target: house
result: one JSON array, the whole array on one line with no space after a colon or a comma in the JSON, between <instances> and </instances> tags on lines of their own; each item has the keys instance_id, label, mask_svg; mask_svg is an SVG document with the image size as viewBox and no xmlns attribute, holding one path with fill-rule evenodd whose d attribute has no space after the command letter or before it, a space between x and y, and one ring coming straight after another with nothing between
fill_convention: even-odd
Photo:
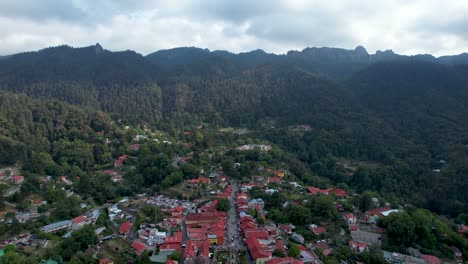
<instances>
[{"instance_id":1,"label":"house","mask_svg":"<svg viewBox=\"0 0 468 264\"><path fill-rule=\"evenodd\" d=\"M131 246L130 251L138 256L139 256L146 250L146 246L143 244L137 241L134 241Z\"/></svg>"},{"instance_id":2,"label":"house","mask_svg":"<svg viewBox=\"0 0 468 264\"><path fill-rule=\"evenodd\" d=\"M210 179L208 178L202 177L198 177L198 178L187 180L185 182L190 185L193 186L195 186L201 184L208 184L210 183Z\"/></svg>"},{"instance_id":3,"label":"house","mask_svg":"<svg viewBox=\"0 0 468 264\"><path fill-rule=\"evenodd\" d=\"M346 191L343 189L336 188L331 191L334 195L338 197L343 198L347 196Z\"/></svg>"},{"instance_id":4,"label":"house","mask_svg":"<svg viewBox=\"0 0 468 264\"><path fill-rule=\"evenodd\" d=\"M281 239L277 239L275 242L276 245L276 249L280 250L286 257L287 253L285 246L283 245L285 244L283 244Z\"/></svg>"},{"instance_id":5,"label":"house","mask_svg":"<svg viewBox=\"0 0 468 264\"><path fill-rule=\"evenodd\" d=\"M323 227L318 227L318 226L314 224L310 224L312 225L309 225L309 229L316 235L318 236L319 235L326 233L326 229Z\"/></svg>"},{"instance_id":6,"label":"house","mask_svg":"<svg viewBox=\"0 0 468 264\"><path fill-rule=\"evenodd\" d=\"M367 250L367 244L363 243L355 242L357 241L350 240L349 242L349 246L352 251L359 252L359 253L363 252Z\"/></svg>"},{"instance_id":7,"label":"house","mask_svg":"<svg viewBox=\"0 0 468 264\"><path fill-rule=\"evenodd\" d=\"M386 207L382 207L373 209L367 211L367 215L372 216L381 217L383 216L382 213L387 211L391 210L391 208L387 206Z\"/></svg>"},{"instance_id":8,"label":"house","mask_svg":"<svg viewBox=\"0 0 468 264\"><path fill-rule=\"evenodd\" d=\"M199 241L195 241L190 240L186 241L186 247L184 251L184 254L183 259L185 260L193 258L199 256L209 257L209 243L207 240Z\"/></svg>"},{"instance_id":9,"label":"house","mask_svg":"<svg viewBox=\"0 0 468 264\"><path fill-rule=\"evenodd\" d=\"M283 170L276 170L275 169L274 174L276 177L280 177L281 178L285 176L285 171Z\"/></svg>"},{"instance_id":10,"label":"house","mask_svg":"<svg viewBox=\"0 0 468 264\"><path fill-rule=\"evenodd\" d=\"M268 178L267 182L270 183L279 183L281 182L281 178L279 177L268 177Z\"/></svg>"},{"instance_id":11,"label":"house","mask_svg":"<svg viewBox=\"0 0 468 264\"><path fill-rule=\"evenodd\" d=\"M297 259L290 257L285 257L283 258L274 258L267 261L266 264L302 264L305 263Z\"/></svg>"},{"instance_id":12,"label":"house","mask_svg":"<svg viewBox=\"0 0 468 264\"><path fill-rule=\"evenodd\" d=\"M348 214L344 214L343 217L349 226L349 224L356 224L357 222L357 218L354 214L350 213L346 213Z\"/></svg>"},{"instance_id":13,"label":"house","mask_svg":"<svg viewBox=\"0 0 468 264\"><path fill-rule=\"evenodd\" d=\"M350 231L355 232L355 231L359 231L360 229L359 225L355 224L349 224L349 226L348 226Z\"/></svg>"},{"instance_id":14,"label":"house","mask_svg":"<svg viewBox=\"0 0 468 264\"><path fill-rule=\"evenodd\" d=\"M128 150L137 151L140 149L140 144L132 144L128 146Z\"/></svg>"},{"instance_id":15,"label":"house","mask_svg":"<svg viewBox=\"0 0 468 264\"><path fill-rule=\"evenodd\" d=\"M31 220L31 214L29 213L19 213L15 215L15 219L20 223L24 223L28 221L30 218Z\"/></svg>"},{"instance_id":16,"label":"house","mask_svg":"<svg viewBox=\"0 0 468 264\"><path fill-rule=\"evenodd\" d=\"M72 225L71 221L67 220L63 221L62 221L54 223L41 227L40 230L45 233L50 233L55 232L61 230L70 228Z\"/></svg>"},{"instance_id":17,"label":"house","mask_svg":"<svg viewBox=\"0 0 468 264\"><path fill-rule=\"evenodd\" d=\"M272 253L270 251L269 252L267 247L261 244L255 236L251 236L246 239L247 246L251 256L252 257L256 264L264 264L272 257Z\"/></svg>"},{"instance_id":18,"label":"house","mask_svg":"<svg viewBox=\"0 0 468 264\"><path fill-rule=\"evenodd\" d=\"M291 236L291 239L296 242L301 244L304 243L304 237L302 235L295 233L294 232Z\"/></svg>"},{"instance_id":19,"label":"house","mask_svg":"<svg viewBox=\"0 0 468 264\"><path fill-rule=\"evenodd\" d=\"M183 207L181 206L177 206L177 207L170 209L168 212L171 217L177 217L182 215L183 211Z\"/></svg>"},{"instance_id":20,"label":"house","mask_svg":"<svg viewBox=\"0 0 468 264\"><path fill-rule=\"evenodd\" d=\"M453 253L454 259L455 259L457 263L463 263L463 258L462 253L459 249L455 247L451 247L451 249Z\"/></svg>"},{"instance_id":21,"label":"house","mask_svg":"<svg viewBox=\"0 0 468 264\"><path fill-rule=\"evenodd\" d=\"M118 167L122 166L124 161L128 158L128 155L123 155L119 157L114 163L114 167Z\"/></svg>"},{"instance_id":22,"label":"house","mask_svg":"<svg viewBox=\"0 0 468 264\"><path fill-rule=\"evenodd\" d=\"M467 226L463 224L462 224L458 226L458 230L457 230L459 234L463 236L468 233L468 226Z\"/></svg>"},{"instance_id":23,"label":"house","mask_svg":"<svg viewBox=\"0 0 468 264\"><path fill-rule=\"evenodd\" d=\"M318 264L321 263L318 257L312 252L307 250L304 246L300 245L298 245L299 251L300 249L300 254L299 256L300 260L304 263Z\"/></svg>"},{"instance_id":24,"label":"house","mask_svg":"<svg viewBox=\"0 0 468 264\"><path fill-rule=\"evenodd\" d=\"M283 233L288 234L292 234L292 232L295 228L295 226L291 224L283 224L279 225L279 228Z\"/></svg>"},{"instance_id":25,"label":"house","mask_svg":"<svg viewBox=\"0 0 468 264\"><path fill-rule=\"evenodd\" d=\"M90 223L90 220L85 216L79 216L70 220L72 223L72 230L76 230L79 229L89 223Z\"/></svg>"},{"instance_id":26,"label":"house","mask_svg":"<svg viewBox=\"0 0 468 264\"><path fill-rule=\"evenodd\" d=\"M166 232L161 232L156 229L152 229L154 230L151 230L149 236L149 240L151 240L151 244L160 244L164 243L164 241L167 235Z\"/></svg>"},{"instance_id":27,"label":"house","mask_svg":"<svg viewBox=\"0 0 468 264\"><path fill-rule=\"evenodd\" d=\"M312 186L308 186L307 189L307 190L310 194L315 195L319 194L321 190L318 188Z\"/></svg>"},{"instance_id":28,"label":"house","mask_svg":"<svg viewBox=\"0 0 468 264\"><path fill-rule=\"evenodd\" d=\"M19 184L23 183L24 179L24 177L22 176L10 176L12 177L8 178L8 181L11 183L15 184Z\"/></svg>"},{"instance_id":29,"label":"house","mask_svg":"<svg viewBox=\"0 0 468 264\"><path fill-rule=\"evenodd\" d=\"M440 259L433 255L424 255L423 253L422 258L427 262L425 263L432 264L441 264Z\"/></svg>"},{"instance_id":30,"label":"house","mask_svg":"<svg viewBox=\"0 0 468 264\"><path fill-rule=\"evenodd\" d=\"M128 221L123 223L122 223L119 228L119 234L125 236L127 236L131 229L132 223Z\"/></svg>"}]
</instances>

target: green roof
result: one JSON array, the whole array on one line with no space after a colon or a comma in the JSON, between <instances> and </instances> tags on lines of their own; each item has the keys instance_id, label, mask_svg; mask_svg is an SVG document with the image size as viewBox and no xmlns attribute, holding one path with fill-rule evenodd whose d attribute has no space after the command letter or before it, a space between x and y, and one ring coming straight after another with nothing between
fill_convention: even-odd
<instances>
[{"instance_id":1,"label":"green roof","mask_svg":"<svg viewBox=\"0 0 468 264\"><path fill-rule=\"evenodd\" d=\"M3 257L5 254L4 249L1 249L0 252L0 257Z\"/></svg>"},{"instance_id":2,"label":"green roof","mask_svg":"<svg viewBox=\"0 0 468 264\"><path fill-rule=\"evenodd\" d=\"M152 255L150 258L151 263L155 264L166 263L167 259L167 257L173 253L173 251L162 251L157 255Z\"/></svg>"}]
</instances>

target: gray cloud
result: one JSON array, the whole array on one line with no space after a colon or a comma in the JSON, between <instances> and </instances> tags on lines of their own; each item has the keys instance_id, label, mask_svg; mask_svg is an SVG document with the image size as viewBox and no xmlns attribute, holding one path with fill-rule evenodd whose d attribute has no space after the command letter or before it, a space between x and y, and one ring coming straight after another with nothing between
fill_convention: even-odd
<instances>
[{"instance_id":1,"label":"gray cloud","mask_svg":"<svg viewBox=\"0 0 468 264\"><path fill-rule=\"evenodd\" d=\"M54 19L66 21L78 21L86 18L86 14L74 5L71 1L51 0L43 0L39 1L29 0L8 0L0 2L0 16L14 18L24 18L39 22L45 20L49 20Z\"/></svg>"},{"instance_id":2,"label":"gray cloud","mask_svg":"<svg viewBox=\"0 0 468 264\"><path fill-rule=\"evenodd\" d=\"M331 46L347 48L363 45L371 52L380 49L391 49L402 54L429 53L439 55L460 53L468 50L468 2L464 0L454 0L447 3L441 0L387 1L357 0L337 0L333 1L309 0L244 0L230 1L208 0L53 0L7 0L0 3L0 55L30 50L35 50L54 45L67 44L74 46L90 45L99 42L106 48L113 50L132 49L145 54L161 49L179 46L196 46L212 49L224 49L236 52L241 52L261 48L269 52L284 53L292 49L301 49L307 46Z\"/></svg>"}]
</instances>

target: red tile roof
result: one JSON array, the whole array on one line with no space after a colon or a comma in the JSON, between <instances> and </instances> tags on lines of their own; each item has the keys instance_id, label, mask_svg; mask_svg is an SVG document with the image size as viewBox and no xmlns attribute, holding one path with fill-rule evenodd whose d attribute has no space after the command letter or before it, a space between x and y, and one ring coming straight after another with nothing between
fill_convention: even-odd
<instances>
[{"instance_id":1,"label":"red tile roof","mask_svg":"<svg viewBox=\"0 0 468 264\"><path fill-rule=\"evenodd\" d=\"M260 258L268 258L272 256L271 252L270 252L259 243L256 237L250 237L248 238L247 239L247 244L250 254L254 260L256 260Z\"/></svg>"},{"instance_id":2,"label":"red tile roof","mask_svg":"<svg viewBox=\"0 0 468 264\"><path fill-rule=\"evenodd\" d=\"M281 240L279 239L277 239L276 242L276 248L282 252L286 255L287 253L285 248Z\"/></svg>"},{"instance_id":3,"label":"red tile roof","mask_svg":"<svg viewBox=\"0 0 468 264\"><path fill-rule=\"evenodd\" d=\"M390 207L380 207L382 208L378 208L370 210L367 213L370 215L381 215L381 213L387 211L391 209Z\"/></svg>"},{"instance_id":4,"label":"red tile roof","mask_svg":"<svg viewBox=\"0 0 468 264\"><path fill-rule=\"evenodd\" d=\"M127 222L122 223L119 228L119 233L122 234L126 234L130 231L132 224L132 223L127 221Z\"/></svg>"},{"instance_id":5,"label":"red tile roof","mask_svg":"<svg viewBox=\"0 0 468 264\"><path fill-rule=\"evenodd\" d=\"M159 249L161 250L159 251L179 251L180 253L180 249L181 245L179 244L162 244L164 245L160 245Z\"/></svg>"},{"instance_id":6,"label":"red tile roof","mask_svg":"<svg viewBox=\"0 0 468 264\"><path fill-rule=\"evenodd\" d=\"M165 237L164 242L164 244L180 244L182 241L182 232L177 232L170 236Z\"/></svg>"},{"instance_id":7,"label":"red tile roof","mask_svg":"<svg viewBox=\"0 0 468 264\"><path fill-rule=\"evenodd\" d=\"M346 197L346 191L344 189L340 189L336 188L337 189L333 189L332 191L336 196L341 197Z\"/></svg>"},{"instance_id":8,"label":"red tile roof","mask_svg":"<svg viewBox=\"0 0 468 264\"><path fill-rule=\"evenodd\" d=\"M146 248L147 247L143 244L137 241L133 242L131 246L134 251L137 255L140 255Z\"/></svg>"},{"instance_id":9,"label":"red tile roof","mask_svg":"<svg viewBox=\"0 0 468 264\"><path fill-rule=\"evenodd\" d=\"M348 213L344 215L344 218L348 220L351 219L355 218L357 217L353 215L355 214L349 213Z\"/></svg>"},{"instance_id":10,"label":"red tile roof","mask_svg":"<svg viewBox=\"0 0 468 264\"><path fill-rule=\"evenodd\" d=\"M290 257L287 257L283 258L274 258L267 261L266 264L303 264L303 262L297 259Z\"/></svg>"},{"instance_id":11,"label":"red tile roof","mask_svg":"<svg viewBox=\"0 0 468 264\"><path fill-rule=\"evenodd\" d=\"M71 219L71 222L74 224L78 224L83 222L87 220L87 217L83 216L78 216L78 217Z\"/></svg>"},{"instance_id":12,"label":"red tile roof","mask_svg":"<svg viewBox=\"0 0 468 264\"><path fill-rule=\"evenodd\" d=\"M24 176L12 176L11 179L15 181L22 181L24 178Z\"/></svg>"},{"instance_id":13,"label":"red tile roof","mask_svg":"<svg viewBox=\"0 0 468 264\"><path fill-rule=\"evenodd\" d=\"M316 235L322 234L326 232L325 228L321 227L314 227L316 228L312 228L312 232Z\"/></svg>"},{"instance_id":14,"label":"red tile roof","mask_svg":"<svg viewBox=\"0 0 468 264\"><path fill-rule=\"evenodd\" d=\"M186 246L183 259L192 258L192 257L201 256L209 257L209 240L197 241L188 240L186 243Z\"/></svg>"},{"instance_id":15,"label":"red tile roof","mask_svg":"<svg viewBox=\"0 0 468 264\"><path fill-rule=\"evenodd\" d=\"M320 193L321 190L318 188L312 186L308 186L310 187L307 187L308 192L313 195L315 195L319 193Z\"/></svg>"},{"instance_id":16,"label":"red tile roof","mask_svg":"<svg viewBox=\"0 0 468 264\"><path fill-rule=\"evenodd\" d=\"M268 233L265 230L261 229L255 229L251 230L247 230L245 231L245 235L246 239L248 239L252 237L257 238L264 239L268 239L269 237Z\"/></svg>"},{"instance_id":17,"label":"red tile roof","mask_svg":"<svg viewBox=\"0 0 468 264\"><path fill-rule=\"evenodd\" d=\"M268 180L268 182L278 182L276 183L281 182L281 178L279 177L269 177Z\"/></svg>"},{"instance_id":18,"label":"red tile roof","mask_svg":"<svg viewBox=\"0 0 468 264\"><path fill-rule=\"evenodd\" d=\"M432 264L439 264L441 263L439 259L435 256L431 255L422 255L422 257L427 263Z\"/></svg>"}]
</instances>

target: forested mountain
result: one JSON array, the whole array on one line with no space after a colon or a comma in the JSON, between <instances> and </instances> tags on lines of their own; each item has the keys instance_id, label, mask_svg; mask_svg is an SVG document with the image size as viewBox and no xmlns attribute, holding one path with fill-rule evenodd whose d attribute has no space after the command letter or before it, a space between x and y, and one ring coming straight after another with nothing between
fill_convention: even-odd
<instances>
[{"instance_id":1,"label":"forested mountain","mask_svg":"<svg viewBox=\"0 0 468 264\"><path fill-rule=\"evenodd\" d=\"M186 123L204 122L215 128L225 126L250 127L257 131L259 137L270 140L296 155L315 174L329 178L336 183L343 182L360 191L371 190L378 191L396 199L404 199L441 213L454 215L467 210L468 136L468 66L464 65L466 55L435 58L430 55L403 56L387 51L370 54L362 47L351 50L328 48L307 48L302 51L292 51L284 55L268 54L261 50L238 54L194 48L180 48L155 52L145 57L130 51L110 52L97 45L78 49L65 46L9 56L0 60L0 89L9 91L0 98L12 98L12 93L23 93L32 97L54 99L95 110L103 110L117 118L127 118L135 123L141 122L158 127L179 123L182 115ZM24 124L11 123L5 135L13 142L2 139L14 155L23 155L24 144L47 145L47 141L42 139L50 130L39 129L32 139L15 135L15 127L30 131ZM377 164L373 167L359 166L352 176L337 164L341 159ZM298 124L310 124L312 131L305 133L293 132L287 128ZM11 110L31 117L29 109ZM26 102L24 107L30 109L34 104ZM41 111L46 116L54 114Z\"/></svg>"},{"instance_id":2,"label":"forested mountain","mask_svg":"<svg viewBox=\"0 0 468 264\"><path fill-rule=\"evenodd\" d=\"M100 44L83 48L73 48L65 46L44 49L40 51L17 54L0 61L0 89L15 92L24 93L33 97L53 98L77 105L84 106L113 113L117 113L121 116L137 120L143 120L154 123L160 119L161 95L160 89L154 80L156 70L154 66L150 64L140 55L132 51L112 52L103 49Z\"/></svg>"}]
</instances>

